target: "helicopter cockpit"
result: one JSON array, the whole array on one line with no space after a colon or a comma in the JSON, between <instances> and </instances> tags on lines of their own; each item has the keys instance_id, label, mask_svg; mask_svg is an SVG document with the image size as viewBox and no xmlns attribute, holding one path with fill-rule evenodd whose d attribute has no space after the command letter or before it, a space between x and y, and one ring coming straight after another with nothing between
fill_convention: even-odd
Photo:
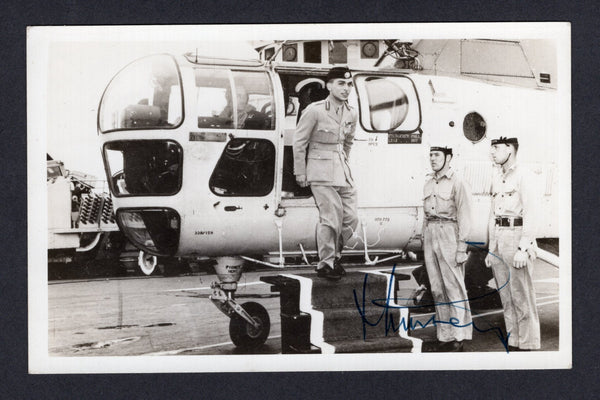
<instances>
[{"instance_id":1,"label":"helicopter cockpit","mask_svg":"<svg viewBox=\"0 0 600 400\"><path fill-rule=\"evenodd\" d=\"M213 67L211 68L198 68L194 70L197 93L198 128L228 128L262 130L275 130L273 103L273 90L267 73L252 71L237 71L224 68Z\"/></svg>"},{"instance_id":2,"label":"helicopter cockpit","mask_svg":"<svg viewBox=\"0 0 600 400\"><path fill-rule=\"evenodd\" d=\"M183 153L181 146L172 140L148 140L140 143L133 131L152 129L175 129L183 122L183 105L180 75L174 59L167 55L157 55L144 58L128 65L113 79L103 95L99 110L98 121L99 130L103 135L115 131L130 131L131 140L120 140L106 143L103 150L109 175L112 192L116 197L143 195L172 195L180 191L182 174L181 169Z\"/></svg>"}]
</instances>

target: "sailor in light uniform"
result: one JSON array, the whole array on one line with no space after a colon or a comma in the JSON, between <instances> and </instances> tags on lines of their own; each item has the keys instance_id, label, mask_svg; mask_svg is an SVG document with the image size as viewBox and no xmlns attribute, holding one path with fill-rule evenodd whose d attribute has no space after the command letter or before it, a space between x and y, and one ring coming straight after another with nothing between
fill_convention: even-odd
<instances>
[{"instance_id":1,"label":"sailor in light uniform","mask_svg":"<svg viewBox=\"0 0 600 400\"><path fill-rule=\"evenodd\" d=\"M310 185L319 213L319 222L317 228L317 243L319 258L317 269L318 276L333 280L339 280L345 273L340 263L341 253L344 244L352 235L358 226L357 205L357 195L348 162L355 131L357 116L355 109L348 104L347 99L353 87L351 72L345 67L334 67L329 72L326 79L329 96L324 100L310 104L304 111L299 121L295 132L293 145L294 155L294 173L298 184L302 187Z\"/></svg>"},{"instance_id":2,"label":"sailor in light uniform","mask_svg":"<svg viewBox=\"0 0 600 400\"><path fill-rule=\"evenodd\" d=\"M437 351L463 351L463 340L472 340L472 320L464 278L464 264L467 259L467 240L471 227L471 193L465 182L451 169L449 164L452 157L452 149L445 147L430 147L430 161L433 172L429 175L424 187L424 216L423 241L425 263L430 282L432 295L435 302L437 335L438 342Z\"/></svg>"},{"instance_id":3,"label":"sailor in light uniform","mask_svg":"<svg viewBox=\"0 0 600 400\"><path fill-rule=\"evenodd\" d=\"M491 192L493 197L488 227L489 239L489 252L485 261L486 265L492 268L503 306L506 329L509 336L508 340L509 350L531 350L540 348L540 326L532 277L533 271L533 261L536 257L535 228L534 210L536 206L530 175L517 163L518 139L502 137L492 141L492 158L499 167L493 177Z\"/></svg>"}]
</instances>

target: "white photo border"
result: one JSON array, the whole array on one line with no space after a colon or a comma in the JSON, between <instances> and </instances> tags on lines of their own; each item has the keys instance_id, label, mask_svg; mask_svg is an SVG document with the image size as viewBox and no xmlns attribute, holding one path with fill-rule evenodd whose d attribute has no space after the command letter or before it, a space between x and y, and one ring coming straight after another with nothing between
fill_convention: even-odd
<instances>
[{"instance_id":1,"label":"white photo border","mask_svg":"<svg viewBox=\"0 0 600 400\"><path fill-rule=\"evenodd\" d=\"M531 23L422 23L384 24L329 24L154 26L100 26L30 27L27 32L27 63L28 215L28 275L29 373L47 373L216 372L291 371L340 371L494 369L551 369L572 367L572 340L571 189L571 135L561 135L559 154L560 263L559 308L560 321L559 351L519 353L461 353L448 355L436 353L299 355L241 355L195 356L57 357L48 355L47 207L44 164L46 149L49 50L53 42L167 42L193 41L200 37L218 41L292 39L380 39L386 37L429 39L451 38L550 39L556 42L559 91L560 132L571 132L571 75L570 24L565 22L535 22Z\"/></svg>"}]
</instances>

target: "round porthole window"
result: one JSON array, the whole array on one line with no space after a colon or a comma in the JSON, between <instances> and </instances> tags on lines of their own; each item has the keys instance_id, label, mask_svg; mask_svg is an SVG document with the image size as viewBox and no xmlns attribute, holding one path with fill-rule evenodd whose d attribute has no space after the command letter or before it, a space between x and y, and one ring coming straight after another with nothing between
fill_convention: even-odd
<instances>
[{"instance_id":1,"label":"round porthole window","mask_svg":"<svg viewBox=\"0 0 600 400\"><path fill-rule=\"evenodd\" d=\"M471 112L466 115L463 122L463 128L464 136L473 143L478 142L485 136L486 130L486 123L483 117L479 113L475 112Z\"/></svg>"},{"instance_id":2,"label":"round porthole window","mask_svg":"<svg viewBox=\"0 0 600 400\"><path fill-rule=\"evenodd\" d=\"M378 50L378 48L375 42L370 41L363 44L362 49L362 54L363 58L377 58Z\"/></svg>"},{"instance_id":3,"label":"round porthole window","mask_svg":"<svg viewBox=\"0 0 600 400\"><path fill-rule=\"evenodd\" d=\"M290 61L294 62L297 61L297 50L295 46L293 45L289 45L291 46L284 46L283 53L283 61Z\"/></svg>"}]
</instances>

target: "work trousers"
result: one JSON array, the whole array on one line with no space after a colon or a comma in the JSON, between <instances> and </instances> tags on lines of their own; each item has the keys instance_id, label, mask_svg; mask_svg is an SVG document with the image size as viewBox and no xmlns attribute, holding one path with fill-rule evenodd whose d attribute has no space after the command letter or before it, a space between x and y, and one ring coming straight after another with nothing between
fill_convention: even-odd
<instances>
[{"instance_id":1,"label":"work trousers","mask_svg":"<svg viewBox=\"0 0 600 400\"><path fill-rule=\"evenodd\" d=\"M445 222L432 221L427 223L424 233L424 259L431 287L432 295L435 302L437 335L438 340L443 342L468 340L472 339L472 320L464 278L464 265L457 266L456 262L457 244L457 226L456 222L445 221Z\"/></svg>"},{"instance_id":2,"label":"work trousers","mask_svg":"<svg viewBox=\"0 0 600 400\"><path fill-rule=\"evenodd\" d=\"M335 258L340 256L344 245L356 230L358 225L357 204L357 192L355 188L351 186L342 187L336 186L331 186L311 185L311 189L317 206L319 211L319 221L316 234L319 260L317 268L321 268L327 265L333 268Z\"/></svg>"},{"instance_id":3,"label":"work trousers","mask_svg":"<svg viewBox=\"0 0 600 400\"><path fill-rule=\"evenodd\" d=\"M533 273L533 262L528 258L526 266L520 269L513 268L513 258L518 249L522 227L501 227L495 226L495 236L497 245L495 249L490 249L491 253L498 257L493 257L492 266L495 279L502 303L507 334L509 334L508 345L525 349L540 349L540 326L532 277Z\"/></svg>"}]
</instances>

